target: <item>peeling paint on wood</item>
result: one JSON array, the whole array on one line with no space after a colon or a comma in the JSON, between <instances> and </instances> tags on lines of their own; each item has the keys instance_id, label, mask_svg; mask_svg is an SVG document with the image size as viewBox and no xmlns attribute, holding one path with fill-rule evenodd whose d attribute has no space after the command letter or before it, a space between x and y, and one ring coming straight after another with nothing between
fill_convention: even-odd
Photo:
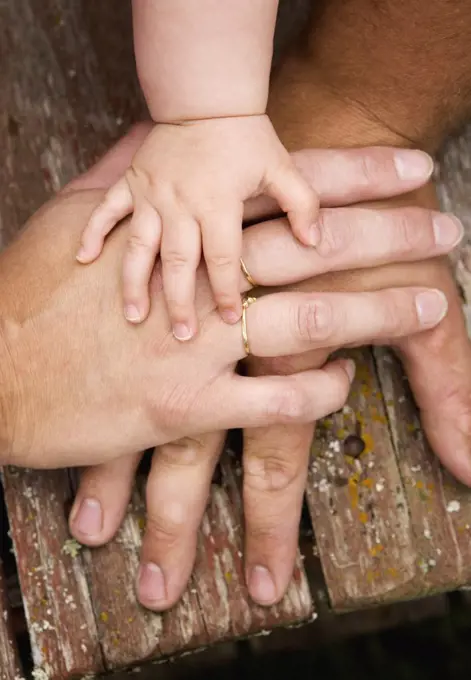
<instances>
[{"instance_id":1,"label":"peeling paint on wood","mask_svg":"<svg viewBox=\"0 0 471 680\"><path fill-rule=\"evenodd\" d=\"M101 652L87 582L80 557L73 558L62 551L63 544L70 538L67 524L66 509L70 504L71 495L67 471L44 472L7 467L2 471L5 495L22 594L25 613L29 631L34 663L37 668L49 667L50 680L62 680L70 675L103 670Z\"/></svg>"}]
</instances>

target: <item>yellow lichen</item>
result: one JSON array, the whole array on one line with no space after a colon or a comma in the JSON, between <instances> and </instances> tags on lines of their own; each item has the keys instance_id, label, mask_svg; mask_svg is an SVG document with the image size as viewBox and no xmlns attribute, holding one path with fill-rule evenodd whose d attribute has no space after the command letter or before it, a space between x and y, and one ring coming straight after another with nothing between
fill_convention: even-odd
<instances>
[{"instance_id":1,"label":"yellow lichen","mask_svg":"<svg viewBox=\"0 0 471 680\"><path fill-rule=\"evenodd\" d=\"M384 547L381 545L375 545L377 546L373 546L370 550L370 553L372 557L377 557L380 553L384 551Z\"/></svg>"},{"instance_id":2,"label":"yellow lichen","mask_svg":"<svg viewBox=\"0 0 471 680\"><path fill-rule=\"evenodd\" d=\"M365 445L365 448L362 455L368 454L373 452L374 448L374 441L372 436L368 433L363 433L362 436L363 441Z\"/></svg>"}]
</instances>

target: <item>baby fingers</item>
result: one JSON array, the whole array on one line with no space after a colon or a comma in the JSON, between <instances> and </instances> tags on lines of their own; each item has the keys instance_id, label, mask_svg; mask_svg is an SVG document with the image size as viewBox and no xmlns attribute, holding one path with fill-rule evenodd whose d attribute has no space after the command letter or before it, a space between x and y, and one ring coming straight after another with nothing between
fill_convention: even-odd
<instances>
[{"instance_id":1,"label":"baby fingers","mask_svg":"<svg viewBox=\"0 0 471 680\"><path fill-rule=\"evenodd\" d=\"M271 177L266 187L266 193L277 201L281 209L287 214L293 233L300 242L308 246L316 246L320 239L319 229L316 223L319 207L319 197L295 166L291 163L283 166Z\"/></svg>"},{"instance_id":2,"label":"baby fingers","mask_svg":"<svg viewBox=\"0 0 471 680\"><path fill-rule=\"evenodd\" d=\"M240 260L242 248L242 229L243 205L237 205L224 211L207 214L201 219L202 245L209 278L215 300L222 318L227 323L232 324L237 322L240 318L242 310L240 292Z\"/></svg>"},{"instance_id":3,"label":"baby fingers","mask_svg":"<svg viewBox=\"0 0 471 680\"><path fill-rule=\"evenodd\" d=\"M120 220L124 219L128 214L132 212L134 203L132 193L125 177L121 177L106 193L103 200L98 207L94 210L88 223L82 235L81 246L76 256L78 261L85 264L93 261L99 256L103 248L105 238L110 233Z\"/></svg>"},{"instance_id":4,"label":"baby fingers","mask_svg":"<svg viewBox=\"0 0 471 680\"><path fill-rule=\"evenodd\" d=\"M130 226L130 232L126 246L123 263L123 292L124 314L127 320L132 323L140 323L147 317L150 308L149 287L149 282L160 245L162 228L160 216L149 202L145 199L135 207Z\"/></svg>"},{"instance_id":5,"label":"baby fingers","mask_svg":"<svg viewBox=\"0 0 471 680\"><path fill-rule=\"evenodd\" d=\"M172 329L175 338L182 341L190 340L197 331L197 319L194 305L195 297L195 286L196 270L199 264L201 256L201 241L200 228L196 220L187 213L176 210L162 213L163 221L163 229L161 253L163 286Z\"/></svg>"}]
</instances>

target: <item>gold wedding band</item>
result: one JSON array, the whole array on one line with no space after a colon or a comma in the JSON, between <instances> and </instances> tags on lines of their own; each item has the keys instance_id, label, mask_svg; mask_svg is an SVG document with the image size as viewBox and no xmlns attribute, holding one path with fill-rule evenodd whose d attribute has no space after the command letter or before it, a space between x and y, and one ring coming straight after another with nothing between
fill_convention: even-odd
<instances>
[{"instance_id":1,"label":"gold wedding band","mask_svg":"<svg viewBox=\"0 0 471 680\"><path fill-rule=\"evenodd\" d=\"M257 285L256 283L249 272L242 258L240 258L240 264L241 270L244 276L247 281L252 287L256 287Z\"/></svg>"},{"instance_id":2,"label":"gold wedding band","mask_svg":"<svg viewBox=\"0 0 471 680\"><path fill-rule=\"evenodd\" d=\"M246 314L248 307L256 301L256 297L251 297L245 296L242 301L242 317L241 321L242 337L245 353L247 357L250 353L250 349L247 332L247 321Z\"/></svg>"}]
</instances>

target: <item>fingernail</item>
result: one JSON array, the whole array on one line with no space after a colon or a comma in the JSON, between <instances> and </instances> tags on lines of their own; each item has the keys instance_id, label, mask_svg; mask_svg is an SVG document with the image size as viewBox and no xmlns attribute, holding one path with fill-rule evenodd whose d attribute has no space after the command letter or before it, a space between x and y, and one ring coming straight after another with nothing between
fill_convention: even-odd
<instances>
[{"instance_id":1,"label":"fingernail","mask_svg":"<svg viewBox=\"0 0 471 680\"><path fill-rule=\"evenodd\" d=\"M464 233L464 228L460 220L452 214L440 214L440 213L433 217L433 227L436 244L442 246L455 246L462 240Z\"/></svg>"},{"instance_id":2,"label":"fingernail","mask_svg":"<svg viewBox=\"0 0 471 680\"><path fill-rule=\"evenodd\" d=\"M86 255L86 251L84 247L81 247L77 253L76 256L77 261L81 262L85 259Z\"/></svg>"},{"instance_id":3,"label":"fingernail","mask_svg":"<svg viewBox=\"0 0 471 680\"><path fill-rule=\"evenodd\" d=\"M173 326L173 334L176 339L180 341L187 341L192 338L193 334L189 326L182 323L178 323Z\"/></svg>"},{"instance_id":4,"label":"fingernail","mask_svg":"<svg viewBox=\"0 0 471 680\"><path fill-rule=\"evenodd\" d=\"M222 309L220 313L222 318L224 322L232 325L238 322L240 318L241 315L237 313L234 309Z\"/></svg>"},{"instance_id":5,"label":"fingernail","mask_svg":"<svg viewBox=\"0 0 471 680\"><path fill-rule=\"evenodd\" d=\"M309 232L309 238L310 244L314 247L315 247L319 244L321 237L320 231L319 227L317 223L315 223L311 225Z\"/></svg>"},{"instance_id":6,"label":"fingernail","mask_svg":"<svg viewBox=\"0 0 471 680\"><path fill-rule=\"evenodd\" d=\"M350 382L352 382L355 376L356 368L355 362L353 360L349 359L345 361L344 366L344 370L345 370L349 378Z\"/></svg>"},{"instance_id":7,"label":"fingernail","mask_svg":"<svg viewBox=\"0 0 471 680\"><path fill-rule=\"evenodd\" d=\"M81 503L77 512L72 511L71 522L77 531L83 535L93 537L100 535L103 528L103 514L101 505L98 500L90 498L86 498Z\"/></svg>"},{"instance_id":8,"label":"fingernail","mask_svg":"<svg viewBox=\"0 0 471 680\"><path fill-rule=\"evenodd\" d=\"M395 151L394 158L394 162L398 177L405 181L427 179L432 174L434 166L433 160L429 155L424 152L415 150L407 150L403 149Z\"/></svg>"},{"instance_id":9,"label":"fingernail","mask_svg":"<svg viewBox=\"0 0 471 680\"><path fill-rule=\"evenodd\" d=\"M433 326L440 322L443 319L447 312L448 304L446 297L441 291L434 290L419 293L416 297L416 306L419 319L423 326Z\"/></svg>"},{"instance_id":10,"label":"fingernail","mask_svg":"<svg viewBox=\"0 0 471 680\"><path fill-rule=\"evenodd\" d=\"M274 603L277 598L276 587L273 579L268 569L262 566L256 565L251 570L248 585L251 597L257 602L261 604L270 605Z\"/></svg>"},{"instance_id":11,"label":"fingernail","mask_svg":"<svg viewBox=\"0 0 471 680\"><path fill-rule=\"evenodd\" d=\"M138 588L139 598L146 603L150 604L154 603L159 604L167 600L164 576L159 566L154 563L150 562L140 566L138 578Z\"/></svg>"},{"instance_id":12,"label":"fingernail","mask_svg":"<svg viewBox=\"0 0 471 680\"><path fill-rule=\"evenodd\" d=\"M137 323L141 320L141 316L136 306L134 305L126 305L124 309L124 313L125 317L129 322L133 323Z\"/></svg>"}]
</instances>

